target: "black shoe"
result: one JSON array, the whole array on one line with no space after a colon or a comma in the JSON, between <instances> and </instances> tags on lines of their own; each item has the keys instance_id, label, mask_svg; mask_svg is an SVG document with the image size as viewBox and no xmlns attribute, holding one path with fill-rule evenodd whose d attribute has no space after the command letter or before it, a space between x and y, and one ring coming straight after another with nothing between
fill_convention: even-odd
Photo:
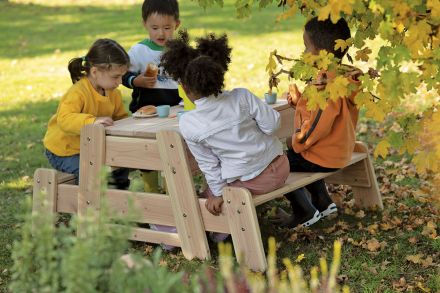
<instances>
[{"instance_id":1,"label":"black shoe","mask_svg":"<svg viewBox=\"0 0 440 293\"><path fill-rule=\"evenodd\" d=\"M306 186L307 190L311 193L311 197L312 203L319 211L322 217L326 217L329 215L337 212L337 207L330 197L326 188L324 180L320 180Z\"/></svg>"},{"instance_id":2,"label":"black shoe","mask_svg":"<svg viewBox=\"0 0 440 293\"><path fill-rule=\"evenodd\" d=\"M288 214L287 212L280 208L278 208L277 211L277 215L273 218L270 219L271 222L281 227L285 227L294 228L298 226L308 227L312 225L318 221L321 217L319 210L315 210L314 214L310 215L311 214L301 216L293 215Z\"/></svg>"}]
</instances>

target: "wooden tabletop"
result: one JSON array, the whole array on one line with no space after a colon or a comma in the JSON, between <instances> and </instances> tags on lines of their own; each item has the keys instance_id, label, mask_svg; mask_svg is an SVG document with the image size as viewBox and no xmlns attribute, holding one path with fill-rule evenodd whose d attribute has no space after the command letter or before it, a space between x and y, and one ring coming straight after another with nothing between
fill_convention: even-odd
<instances>
[{"instance_id":1,"label":"wooden tabletop","mask_svg":"<svg viewBox=\"0 0 440 293\"><path fill-rule=\"evenodd\" d=\"M156 138L156 133L162 130L172 130L179 131L179 127L178 120L176 116L177 112L184 110L182 105L171 107L170 114L169 118L150 117L152 118L136 118L130 117L116 121L113 126L106 127L106 134L113 136L137 137L146 138ZM273 105L272 105L275 110L280 111L289 107L285 100L282 100Z\"/></svg>"}]
</instances>

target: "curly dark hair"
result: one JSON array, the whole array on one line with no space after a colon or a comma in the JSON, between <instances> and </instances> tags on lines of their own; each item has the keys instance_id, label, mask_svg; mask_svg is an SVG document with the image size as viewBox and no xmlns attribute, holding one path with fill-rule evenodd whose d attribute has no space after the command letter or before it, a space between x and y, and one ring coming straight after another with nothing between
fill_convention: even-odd
<instances>
[{"instance_id":1,"label":"curly dark hair","mask_svg":"<svg viewBox=\"0 0 440 293\"><path fill-rule=\"evenodd\" d=\"M228 68L230 61L231 48L228 45L228 39L226 35L217 37L213 34L209 34L204 37L196 39L196 49L189 45L189 36L186 30L181 30L177 38L167 42L165 50L161 58L161 65L168 74L174 79L179 81L193 93L199 96L219 95L224 87L224 75Z\"/></svg>"}]
</instances>

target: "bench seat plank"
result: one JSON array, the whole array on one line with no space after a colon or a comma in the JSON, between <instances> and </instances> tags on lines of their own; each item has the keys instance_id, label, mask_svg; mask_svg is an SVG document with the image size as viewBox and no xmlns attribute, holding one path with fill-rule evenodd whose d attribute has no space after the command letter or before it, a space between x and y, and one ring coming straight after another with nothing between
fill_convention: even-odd
<instances>
[{"instance_id":1,"label":"bench seat plank","mask_svg":"<svg viewBox=\"0 0 440 293\"><path fill-rule=\"evenodd\" d=\"M255 206L257 206L273 199L280 197L289 192L293 191L297 189L305 186L318 180L323 179L336 173L340 171L334 172L326 172L317 173L309 172L296 172L290 173L288 177L284 186L272 192L260 195L254 196L254 202ZM350 161L347 166L354 164L366 158L368 154L364 153L353 153L352 157Z\"/></svg>"}]
</instances>

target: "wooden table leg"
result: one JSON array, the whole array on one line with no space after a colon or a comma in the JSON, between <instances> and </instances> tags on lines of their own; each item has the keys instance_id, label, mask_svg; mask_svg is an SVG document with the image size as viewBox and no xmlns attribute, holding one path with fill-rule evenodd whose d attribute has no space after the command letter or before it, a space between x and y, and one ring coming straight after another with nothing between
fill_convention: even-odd
<instances>
[{"instance_id":1,"label":"wooden table leg","mask_svg":"<svg viewBox=\"0 0 440 293\"><path fill-rule=\"evenodd\" d=\"M185 145L179 133L172 131L162 131L157 133L157 137L161 159L163 163L164 170L168 191L171 198L171 203L178 233L181 241L181 247L184 255L188 260L196 257L200 259L206 259L210 258L210 252L207 240L198 200L193 181L186 151Z\"/></svg>"},{"instance_id":2,"label":"wooden table leg","mask_svg":"<svg viewBox=\"0 0 440 293\"><path fill-rule=\"evenodd\" d=\"M101 125L95 125L91 124L83 127L81 131L80 158L79 190L78 197L78 214L80 217L85 215L88 208L90 208L99 211L100 207L101 193L101 174L105 159L105 128ZM81 227L78 227L79 235L81 232Z\"/></svg>"}]
</instances>

